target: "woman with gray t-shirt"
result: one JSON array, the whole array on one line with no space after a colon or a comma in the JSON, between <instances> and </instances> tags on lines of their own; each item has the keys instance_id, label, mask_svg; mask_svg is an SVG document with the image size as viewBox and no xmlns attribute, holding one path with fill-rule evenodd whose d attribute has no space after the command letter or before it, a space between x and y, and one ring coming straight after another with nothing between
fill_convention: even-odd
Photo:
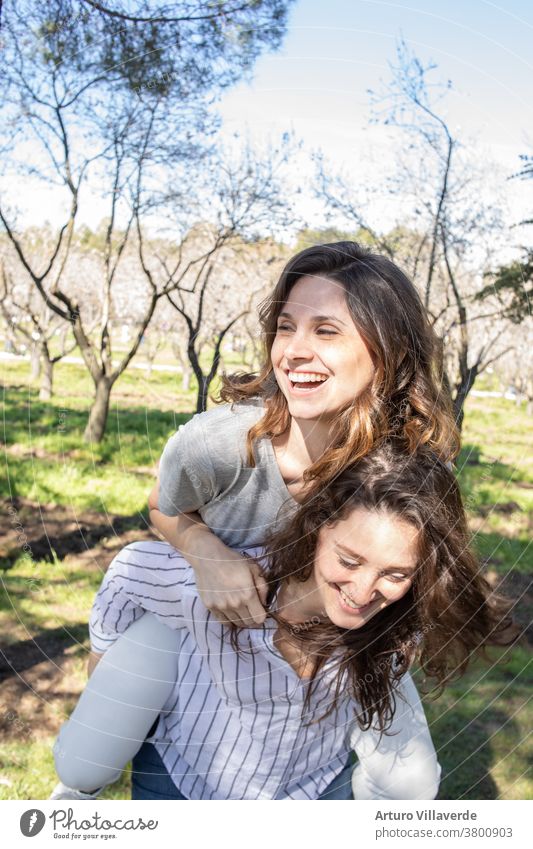
<instances>
[{"instance_id":1,"label":"woman with gray t-shirt","mask_svg":"<svg viewBox=\"0 0 533 849\"><path fill-rule=\"evenodd\" d=\"M312 486L324 486L386 435L402 437L409 451L424 443L446 462L458 451L457 436L446 393L437 378L439 347L415 288L397 266L349 241L307 248L290 261L260 315L266 356L260 374L224 379L221 398L232 403L195 416L172 437L163 452L157 484L149 499L151 523L191 565L202 604L220 621L250 628L265 623L267 587L258 563L251 558L243 559L238 549L259 545L276 523L285 523ZM149 671L151 661L138 649L139 667ZM90 668L99 660L95 652Z\"/></svg>"}]
</instances>

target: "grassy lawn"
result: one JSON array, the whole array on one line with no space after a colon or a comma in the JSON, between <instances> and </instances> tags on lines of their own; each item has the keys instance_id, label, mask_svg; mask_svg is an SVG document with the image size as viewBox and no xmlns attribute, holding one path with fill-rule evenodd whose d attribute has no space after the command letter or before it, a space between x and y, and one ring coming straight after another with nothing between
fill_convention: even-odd
<instances>
[{"instance_id":1,"label":"grassy lawn","mask_svg":"<svg viewBox=\"0 0 533 849\"><path fill-rule=\"evenodd\" d=\"M56 396L51 404L37 401L37 387L28 384L28 364L3 361L3 416L1 438L4 447L0 481L5 530L0 538L1 595L0 622L4 660L0 682L0 799L46 798L55 782L51 749L57 730L74 705L84 684L87 649L86 623L93 597L108 562L125 541L146 533L146 501L165 439L195 410L194 392L181 392L181 377L175 373L153 372L149 379L140 371L127 372L115 385L107 435L103 445L89 447L81 439L93 386L78 365L56 366ZM533 754L530 732L533 714L527 698L531 688L531 652L524 646L492 653L489 663L476 662L464 678L450 686L437 700L425 699L426 709L443 770L440 799L533 799L533 780L526 768ZM512 402L496 398L471 398L467 404L463 449L458 466L476 547L487 573L516 600L516 617L525 626L531 622L531 538L533 507L533 462L527 456L531 419ZM128 772L102 798L129 798ZM21 533L26 533L28 552L21 552Z\"/></svg>"}]
</instances>

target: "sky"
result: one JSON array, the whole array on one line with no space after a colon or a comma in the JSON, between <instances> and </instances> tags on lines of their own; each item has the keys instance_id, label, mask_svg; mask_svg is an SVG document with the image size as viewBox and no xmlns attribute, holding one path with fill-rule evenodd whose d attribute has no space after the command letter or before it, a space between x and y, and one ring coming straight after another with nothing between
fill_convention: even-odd
<instances>
[{"instance_id":1,"label":"sky","mask_svg":"<svg viewBox=\"0 0 533 849\"><path fill-rule=\"evenodd\" d=\"M502 179L520 168L519 153L533 152L533 4L517 0L506 0L505 6L483 0L447 0L414 0L410 4L380 0L297 0L292 10L287 35L279 53L262 56L254 67L252 80L239 85L226 94L219 106L227 132L247 132L253 138L273 137L289 127L311 147L320 148L334 166L352 169L374 167L384 171L392 164L395 142L393 132L381 126L369 126L370 104L368 89L376 89L390 78L389 63L394 62L397 43L402 38L424 63L432 60L438 67L434 78L452 82L453 87L446 98L445 109L453 131L463 140L471 140L480 156L500 166ZM531 208L531 185L513 181L507 188L514 215L523 217Z\"/></svg>"},{"instance_id":2,"label":"sky","mask_svg":"<svg viewBox=\"0 0 533 849\"><path fill-rule=\"evenodd\" d=\"M250 137L258 146L289 129L304 142L306 152L299 162L299 180L312 179L312 168L307 163L310 149L320 149L334 170L341 168L376 185L393 170L397 138L390 128L369 125L370 107L368 89L375 89L390 78L389 63L394 62L396 47L401 37L423 62L432 61L439 65L435 77L454 84L446 98L445 111L453 132L469 143L479 159L494 163L487 171L494 184L504 188L513 222L530 215L532 183L506 179L520 167L519 153L533 152L532 88L533 54L533 3L522 0L506 0L505 6L483 0L412 0L412 4L379 0L296 0L290 14L288 30L279 52L261 56L252 69L250 79L228 91L217 106L223 119L223 132L229 140L236 133ZM27 221L42 222L42 210L51 221L62 218L60 201L35 187ZM83 209L82 219L94 227L108 209L96 201ZM307 208L316 219L314 225L320 225L320 211L312 203ZM488 180L486 192L490 201L492 188ZM376 206L379 215L385 214L384 208Z\"/></svg>"},{"instance_id":3,"label":"sky","mask_svg":"<svg viewBox=\"0 0 533 849\"><path fill-rule=\"evenodd\" d=\"M394 61L396 45L401 36L423 61L432 60L438 65L443 79L453 81L454 92L449 99L449 108L455 124L466 131L483 133L484 139L503 151L522 149L528 137L533 144L533 93L531 80L533 69L533 4L514 0L506 0L505 8L483 0L456 1L420 0L411 4L376 0L297 0L291 15L287 35L278 54L263 55L255 65L252 83L239 85L225 96L221 110L227 122L241 123L244 118L263 127L292 123L309 139L344 142L347 134L361 129L368 117L368 90L389 77L388 63Z\"/></svg>"}]
</instances>

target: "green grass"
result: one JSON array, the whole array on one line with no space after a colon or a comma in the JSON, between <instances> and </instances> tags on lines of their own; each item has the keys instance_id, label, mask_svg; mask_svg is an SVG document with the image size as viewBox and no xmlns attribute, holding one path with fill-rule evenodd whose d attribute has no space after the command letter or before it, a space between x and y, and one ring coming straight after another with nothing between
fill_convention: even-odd
<instances>
[{"instance_id":1,"label":"green grass","mask_svg":"<svg viewBox=\"0 0 533 849\"><path fill-rule=\"evenodd\" d=\"M50 692L44 679L42 688L29 681L28 691L20 700L6 706L5 696L1 703L0 715L10 732L0 746L0 774L9 778L10 786L0 786L0 799L39 799L48 797L57 779L53 768L52 749L56 729L69 715L86 680L86 667L88 654L87 615L103 574L98 568L81 568L70 562L33 561L21 556L13 568L3 577L0 595L0 625L4 649L34 638L39 643L43 634L53 634L55 651L61 650L66 663L58 692ZM108 788L101 798L108 799L129 798L129 771L125 771L120 781ZM42 661L58 662L55 655L48 652L44 644Z\"/></svg>"},{"instance_id":2,"label":"green grass","mask_svg":"<svg viewBox=\"0 0 533 849\"><path fill-rule=\"evenodd\" d=\"M15 799L48 799L57 779L52 776L50 767L51 751L49 742L41 741L33 743L30 747L25 740L16 743L2 744L0 759L0 772L8 768L12 783L9 789L0 787L0 800ZM129 766L124 772L119 781L112 785L98 797L103 800L118 800L129 799L131 782Z\"/></svg>"},{"instance_id":3,"label":"green grass","mask_svg":"<svg viewBox=\"0 0 533 849\"><path fill-rule=\"evenodd\" d=\"M106 438L101 445L87 446L82 440L92 386L81 367L60 364L56 369L57 395L51 403L38 402L36 386L28 386L28 364L10 363L4 366L4 463L0 473L0 492L4 498L17 497L47 505L54 504L79 511L88 510L124 516L142 515L154 477L156 464L166 439L195 409L195 392L183 393L179 375L154 371L148 381L140 371L128 372L116 383ZM76 558L31 561L23 556L5 562L0 600L0 623L4 645L12 649L32 636L52 634L62 652L62 669L50 683L36 666L34 692L28 683L14 703L9 680L2 686L0 717L9 731L0 749L0 779L6 775L11 784L0 784L0 799L46 798L55 782L51 749L57 729L73 707L84 682L87 652L86 621L101 575L100 563L77 562ZM450 686L436 701L424 700L443 771L440 799L533 799L533 782L526 768L533 755L530 732L533 716L527 700L531 691L531 653L522 646L503 652L498 663L476 662L462 679ZM463 435L464 447L457 467L479 555L491 570L526 581L531 575L531 538L533 503L533 463L527 456L531 419L512 402L495 398L470 398L467 405ZM107 791L104 798L128 798L128 774Z\"/></svg>"},{"instance_id":4,"label":"green grass","mask_svg":"<svg viewBox=\"0 0 533 849\"><path fill-rule=\"evenodd\" d=\"M531 440L532 422L523 409L510 401L498 398L472 398L468 400L463 433L463 447L458 462L459 477L465 502L473 521L475 547L480 557L491 565L500 574L504 575L510 571L531 574L531 533L533 529L533 461L531 455Z\"/></svg>"},{"instance_id":5,"label":"green grass","mask_svg":"<svg viewBox=\"0 0 533 849\"><path fill-rule=\"evenodd\" d=\"M531 709L527 707L530 700L532 673L531 652L521 647L492 653L492 662L477 661L459 681L449 685L437 700L425 698L425 709L434 742L443 771L439 799L533 799L533 789L530 772L533 755L533 738L531 734Z\"/></svg>"},{"instance_id":6,"label":"green grass","mask_svg":"<svg viewBox=\"0 0 533 849\"><path fill-rule=\"evenodd\" d=\"M80 368L72 365L58 365L57 383L61 388L51 404L37 401L36 391L25 386L4 390L4 409L2 441L8 446L18 446L20 453L5 452L5 464L0 472L0 491L12 497L22 496L39 502L73 506L78 509L87 509L129 515L144 508L155 467L168 436L191 415L195 407L195 393L180 393L177 376L159 372L147 388L145 380L127 373L117 383L113 395L105 441L97 445L84 443L82 437L87 418L88 399L92 395L91 382ZM19 378L24 379L24 366L10 367L21 373Z\"/></svg>"}]
</instances>

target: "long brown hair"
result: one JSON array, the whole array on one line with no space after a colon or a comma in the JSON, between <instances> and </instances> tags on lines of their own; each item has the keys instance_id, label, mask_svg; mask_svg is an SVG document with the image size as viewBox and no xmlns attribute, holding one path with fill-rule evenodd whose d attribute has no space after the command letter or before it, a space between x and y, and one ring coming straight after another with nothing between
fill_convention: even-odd
<instances>
[{"instance_id":1,"label":"long brown hair","mask_svg":"<svg viewBox=\"0 0 533 849\"><path fill-rule=\"evenodd\" d=\"M398 440L387 440L355 464L347 468L326 487L319 488L298 510L288 525L271 536L267 544L267 576L272 593L282 582L305 581L311 576L320 531L344 518L356 507L389 512L418 529L418 563L410 589L403 597L378 613L361 628L348 630L339 628L332 623L298 626L290 625L281 615L271 613L278 624L293 641L306 651L314 665L307 695L307 707L325 662L336 655L334 695L324 716L333 711L340 697L349 693L361 708L357 718L361 728L366 729L374 722L382 732L390 725L395 710L395 686L416 659L426 675L435 681L438 691L447 682L463 673L472 654L490 644L508 645L516 638L509 615L510 603L492 592L469 545L469 535L459 488L454 474L427 448L410 455Z\"/></svg>"},{"instance_id":2,"label":"long brown hair","mask_svg":"<svg viewBox=\"0 0 533 849\"><path fill-rule=\"evenodd\" d=\"M377 370L371 383L338 418L332 446L304 474L304 481L318 480L324 483L335 477L344 467L368 453L379 438L397 435L404 439L410 452L425 444L444 461L453 459L458 453L459 441L448 394L443 385L440 343L431 327L425 310L412 282L393 262L362 247L354 242L344 241L311 247L300 252L288 262L272 294L262 305L259 315L265 351L264 362L258 375L242 373L223 377L219 400L237 402L256 397L263 398L266 406L265 415L249 430L247 442L248 464L254 466L253 442L263 436L273 437L287 431L290 419L286 400L275 379L271 359L271 349L276 334L278 317L295 283L304 276L321 276L341 284L354 322L373 355Z\"/></svg>"}]
</instances>

